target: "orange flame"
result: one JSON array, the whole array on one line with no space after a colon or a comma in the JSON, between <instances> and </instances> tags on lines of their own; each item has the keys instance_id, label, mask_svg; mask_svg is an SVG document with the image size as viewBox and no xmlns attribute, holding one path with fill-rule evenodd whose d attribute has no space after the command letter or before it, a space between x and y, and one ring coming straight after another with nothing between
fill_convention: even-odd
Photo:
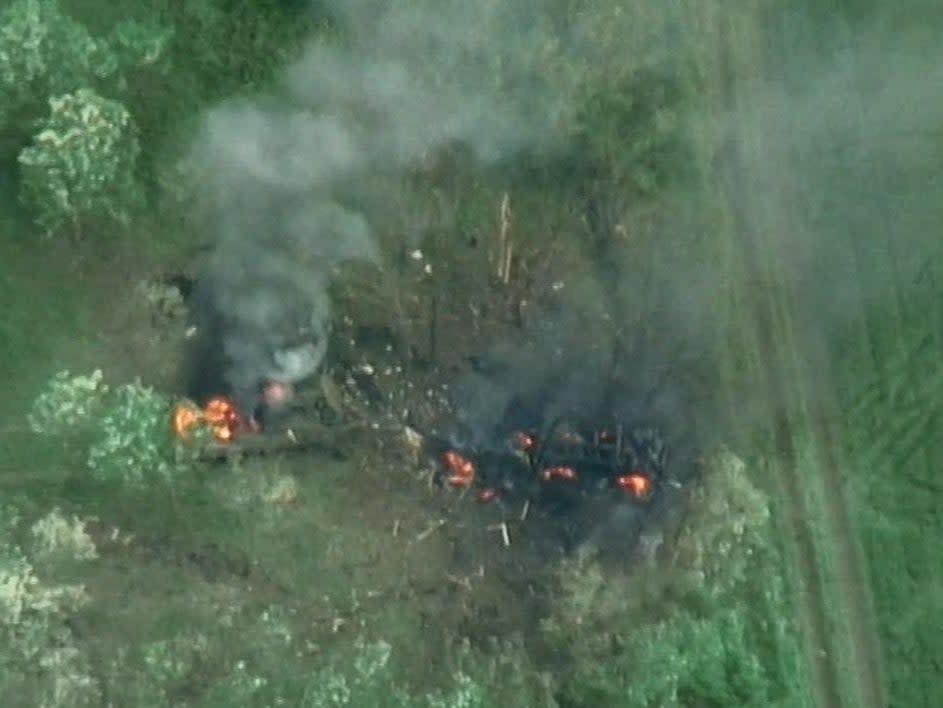
<instances>
[{"instance_id":1,"label":"orange flame","mask_svg":"<svg viewBox=\"0 0 943 708\"><path fill-rule=\"evenodd\" d=\"M188 401L184 401L176 405L173 412L172 421L173 430L178 437L185 438L189 437L190 433L203 421L203 413L195 405Z\"/></svg>"},{"instance_id":2,"label":"orange flame","mask_svg":"<svg viewBox=\"0 0 943 708\"><path fill-rule=\"evenodd\" d=\"M566 481L576 481L578 478L576 471L572 467L566 466L554 466L545 468L541 471L540 476L543 481L561 480Z\"/></svg>"},{"instance_id":3,"label":"orange flame","mask_svg":"<svg viewBox=\"0 0 943 708\"><path fill-rule=\"evenodd\" d=\"M217 441L222 442L230 442L234 437L241 424L241 417L235 407L227 398L217 397L210 400L205 407L205 420L211 428Z\"/></svg>"},{"instance_id":4,"label":"orange flame","mask_svg":"<svg viewBox=\"0 0 943 708\"><path fill-rule=\"evenodd\" d=\"M451 475L446 479L449 485L456 488L469 488L472 484L473 480L474 479L457 475Z\"/></svg>"},{"instance_id":5,"label":"orange flame","mask_svg":"<svg viewBox=\"0 0 943 708\"><path fill-rule=\"evenodd\" d=\"M636 471L621 476L616 479L616 485L638 499L645 499L652 493L653 485L651 478L647 475L641 472Z\"/></svg>"},{"instance_id":6,"label":"orange flame","mask_svg":"<svg viewBox=\"0 0 943 708\"><path fill-rule=\"evenodd\" d=\"M514 433L513 437L514 443L517 447L526 452L529 452L536 446L537 442L536 438L532 435L522 431Z\"/></svg>"},{"instance_id":7,"label":"orange flame","mask_svg":"<svg viewBox=\"0 0 943 708\"><path fill-rule=\"evenodd\" d=\"M217 442L230 442L240 433L251 427L251 422L247 422L231 401L223 397L217 397L210 400L202 410L189 401L183 401L175 406L172 416L172 426L175 433L178 437L187 438L195 428L201 425L207 425Z\"/></svg>"},{"instance_id":8,"label":"orange flame","mask_svg":"<svg viewBox=\"0 0 943 708\"><path fill-rule=\"evenodd\" d=\"M475 468L472 462L457 452L449 450L443 454L443 461L446 467L451 474L448 478L448 482L451 486L465 488L470 487L474 480L475 476Z\"/></svg>"},{"instance_id":9,"label":"orange flame","mask_svg":"<svg viewBox=\"0 0 943 708\"><path fill-rule=\"evenodd\" d=\"M488 503L494 500L497 496L497 490L493 488L487 488L479 491L477 495L477 499L482 503Z\"/></svg>"}]
</instances>

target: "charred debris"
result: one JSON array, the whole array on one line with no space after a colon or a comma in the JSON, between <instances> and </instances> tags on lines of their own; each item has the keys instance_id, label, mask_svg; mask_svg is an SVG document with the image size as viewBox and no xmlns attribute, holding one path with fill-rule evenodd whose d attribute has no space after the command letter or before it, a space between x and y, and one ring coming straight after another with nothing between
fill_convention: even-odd
<instances>
[{"instance_id":1,"label":"charred debris","mask_svg":"<svg viewBox=\"0 0 943 708\"><path fill-rule=\"evenodd\" d=\"M190 315L184 393L189 402L174 413L177 433L207 422L215 433L203 452L206 459L319 451L341 455L366 441L390 440L417 453L420 464L435 468L428 478L444 491L496 510L497 518L543 517L556 530L553 544L578 544L614 524L619 547L630 547L648 525L658 523L680 507L681 490L698 472L699 453L706 446L704 419L711 415L704 401L705 341L698 331L684 338L671 313L672 278L655 278L653 257L635 259L628 274L621 266L614 212L621 209L592 184L587 190L584 219L590 243L585 276L601 286L604 301L577 302L554 281L524 272L522 248L514 242L507 194L500 204L488 284L460 306L431 286L421 250L400 253L398 277L415 265L415 274L403 293L380 293L399 309L363 320L330 290L331 280L350 253L329 254L331 267L318 268L319 280L297 278L291 253L257 243L239 253L218 245L196 278L174 275L171 280L185 298ZM341 233L367 232L344 212L316 214L321 223L348 220ZM277 213L265 219L264 228L280 222ZM288 232L275 241L293 242Z\"/></svg>"}]
</instances>

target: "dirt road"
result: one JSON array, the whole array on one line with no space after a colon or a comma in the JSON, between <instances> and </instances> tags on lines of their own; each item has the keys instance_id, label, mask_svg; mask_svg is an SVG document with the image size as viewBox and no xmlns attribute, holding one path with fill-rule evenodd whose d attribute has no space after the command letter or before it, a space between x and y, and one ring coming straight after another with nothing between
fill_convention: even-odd
<instances>
[{"instance_id":1,"label":"dirt road","mask_svg":"<svg viewBox=\"0 0 943 708\"><path fill-rule=\"evenodd\" d=\"M817 339L814 313L798 294L794 267L808 255L802 250L815 241L801 229L802 204L792 201L788 173L768 164L763 158L776 153L767 142L776 138L754 120L733 120L716 178L730 217L730 244L738 262L740 301L749 304L743 320L756 351L755 384L764 399L776 459L771 466L780 500L781 519L796 573L797 601L814 699L822 707L882 708L888 704L882 673L882 661L864 564L845 498L841 421L827 358ZM737 116L749 115L758 81L763 81L768 39L750 12L721 18L717 84L722 87L723 110ZM772 110L789 110L785 104Z\"/></svg>"}]
</instances>

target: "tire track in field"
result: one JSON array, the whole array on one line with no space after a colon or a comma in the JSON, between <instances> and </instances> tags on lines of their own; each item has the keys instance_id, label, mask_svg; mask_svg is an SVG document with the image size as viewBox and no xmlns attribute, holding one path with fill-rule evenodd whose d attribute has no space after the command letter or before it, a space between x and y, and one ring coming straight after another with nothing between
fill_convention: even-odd
<instances>
[{"instance_id":1,"label":"tire track in field","mask_svg":"<svg viewBox=\"0 0 943 708\"><path fill-rule=\"evenodd\" d=\"M774 190L767 174L756 174L757 156L766 153L763 141L769 138L738 126L730 136L720 186L734 219L733 238L740 253L745 301L753 303L751 315L762 360L759 385L766 391L785 521L788 528L801 587L798 604L815 700L821 707L883 708L888 704L883 680L881 654L864 562L846 500L842 478L847 462L843 459L839 409L824 347L817 345L812 312L803 308L786 275L790 264L778 262L777 244L787 243L784 235L801 233L784 191ZM748 83L762 77L762 62L756 60L764 30L749 21L723 33L721 70L728 108L735 109L741 93L749 92ZM816 475L802 475L794 436L804 430L812 437ZM824 549L817 544L816 527L824 532ZM817 485L819 494L808 494L808 485ZM802 237L789 239L789 244L806 241Z\"/></svg>"},{"instance_id":2,"label":"tire track in field","mask_svg":"<svg viewBox=\"0 0 943 708\"><path fill-rule=\"evenodd\" d=\"M792 424L788 415L787 391L784 384L786 377L777 340L770 300L755 283L763 283L755 240L750 234L749 219L737 205L747 185L738 164L739 143L735 140L729 146L732 163L720 182L724 189L736 195L729 201L734 218L735 238L740 246L746 282L741 287L750 291L753 307L747 318L755 329L760 356L764 364L758 384L765 392L776 457L777 481L782 502L782 520L787 530L799 586L796 604L815 704L824 708L837 708L842 705L840 680L831 662L823 659L831 655L831 641L825 608L824 583L816 560L815 541L802 500L805 494L796 470L797 456L792 437Z\"/></svg>"}]
</instances>

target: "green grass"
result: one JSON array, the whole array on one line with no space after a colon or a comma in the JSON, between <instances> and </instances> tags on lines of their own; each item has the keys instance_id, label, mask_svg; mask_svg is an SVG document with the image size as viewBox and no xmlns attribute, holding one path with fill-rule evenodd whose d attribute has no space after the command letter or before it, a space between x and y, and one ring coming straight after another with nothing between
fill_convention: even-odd
<instances>
[{"instance_id":1,"label":"green grass","mask_svg":"<svg viewBox=\"0 0 943 708\"><path fill-rule=\"evenodd\" d=\"M47 254L42 251L69 249L62 244L51 243L45 248L39 248L28 240L32 235L29 229L8 216L0 221L0 264L0 300L3 304L4 315L0 323L0 362L4 391L2 412L4 423L10 415L16 416L38 390L41 383L59 366L66 364L73 365L82 358L80 353L89 349L93 341L87 329L88 317L82 302L83 289L69 273L61 254Z\"/></svg>"},{"instance_id":2,"label":"green grass","mask_svg":"<svg viewBox=\"0 0 943 708\"><path fill-rule=\"evenodd\" d=\"M934 706L940 687L936 667L943 658L939 619L943 605L943 567L931 541L943 532L943 520L938 501L942 491L936 475L941 458L939 397L930 393L943 383L937 347L919 347L932 333L918 330L901 342L905 353L895 361L881 362L887 374L880 379L850 378L845 383L843 403L849 426L848 444L851 467L848 482L854 498L857 524L870 564L870 577L888 665L888 675L894 706ZM910 380L911 373L918 374L916 387Z\"/></svg>"}]
</instances>

